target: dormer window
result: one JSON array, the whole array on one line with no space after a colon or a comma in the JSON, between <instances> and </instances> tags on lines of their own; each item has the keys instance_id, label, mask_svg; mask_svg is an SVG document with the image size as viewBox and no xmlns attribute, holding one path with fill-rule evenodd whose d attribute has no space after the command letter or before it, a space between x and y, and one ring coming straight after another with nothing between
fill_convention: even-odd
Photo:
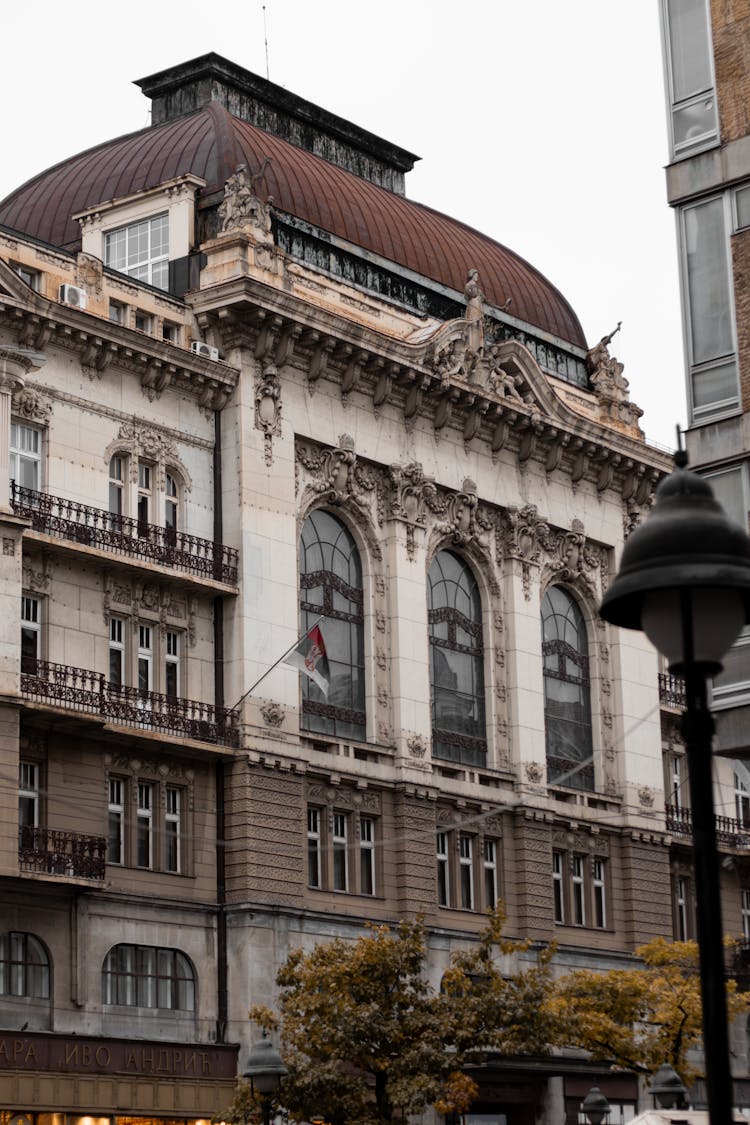
<instances>
[{"instance_id":1,"label":"dormer window","mask_svg":"<svg viewBox=\"0 0 750 1125\"><path fill-rule=\"evenodd\" d=\"M167 213L130 224L105 234L105 265L163 290L168 289L169 277L169 225Z\"/></svg>"}]
</instances>

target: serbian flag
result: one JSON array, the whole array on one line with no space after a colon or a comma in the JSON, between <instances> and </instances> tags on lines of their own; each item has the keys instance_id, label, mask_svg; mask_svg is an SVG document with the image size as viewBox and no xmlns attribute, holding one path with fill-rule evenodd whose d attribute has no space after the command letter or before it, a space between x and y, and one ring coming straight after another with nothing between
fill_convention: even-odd
<instances>
[{"instance_id":1,"label":"serbian flag","mask_svg":"<svg viewBox=\"0 0 750 1125\"><path fill-rule=\"evenodd\" d=\"M329 666L324 638L318 625L314 625L285 659L286 663L296 667L310 678L319 688L327 699L330 681Z\"/></svg>"}]
</instances>

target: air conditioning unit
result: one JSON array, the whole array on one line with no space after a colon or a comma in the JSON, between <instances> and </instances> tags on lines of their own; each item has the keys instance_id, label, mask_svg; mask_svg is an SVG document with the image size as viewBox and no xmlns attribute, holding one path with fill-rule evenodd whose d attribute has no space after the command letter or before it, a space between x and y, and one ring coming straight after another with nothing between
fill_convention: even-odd
<instances>
[{"instance_id":1,"label":"air conditioning unit","mask_svg":"<svg viewBox=\"0 0 750 1125\"><path fill-rule=\"evenodd\" d=\"M86 309L86 293L83 289L67 284L62 284L59 289L59 300L63 303L82 309Z\"/></svg>"},{"instance_id":2,"label":"air conditioning unit","mask_svg":"<svg viewBox=\"0 0 750 1125\"><path fill-rule=\"evenodd\" d=\"M191 351L195 354L208 359L215 361L219 360L219 349L209 345L202 341L196 340L191 340Z\"/></svg>"}]
</instances>

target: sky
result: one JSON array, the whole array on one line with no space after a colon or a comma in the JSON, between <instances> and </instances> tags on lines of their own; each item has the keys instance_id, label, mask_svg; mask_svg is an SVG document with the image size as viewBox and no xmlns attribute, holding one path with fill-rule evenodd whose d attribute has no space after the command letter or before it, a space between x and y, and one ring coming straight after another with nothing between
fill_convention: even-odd
<instances>
[{"instance_id":1,"label":"sky","mask_svg":"<svg viewBox=\"0 0 750 1125\"><path fill-rule=\"evenodd\" d=\"M665 103L657 0L475 0L470 4L438 0L224 0L214 8L203 0L133 0L107 20L107 8L73 0L26 0L2 11L6 49L0 74L4 142L0 168L0 199L39 171L97 143L147 126L149 104L133 81L212 50L421 157L406 181L406 195L473 226L526 258L564 293L579 317L590 345L622 323L610 349L624 364L632 399L645 410L642 425L649 441L674 449L676 426L685 424L684 368L674 218L665 200L664 166L668 158Z\"/></svg>"}]
</instances>

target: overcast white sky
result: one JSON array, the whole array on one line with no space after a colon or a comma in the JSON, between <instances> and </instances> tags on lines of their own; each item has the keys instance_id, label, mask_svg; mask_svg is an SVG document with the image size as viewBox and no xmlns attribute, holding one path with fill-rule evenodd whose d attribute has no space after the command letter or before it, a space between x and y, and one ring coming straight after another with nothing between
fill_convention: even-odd
<instances>
[{"instance_id":1,"label":"overcast white sky","mask_svg":"<svg viewBox=\"0 0 750 1125\"><path fill-rule=\"evenodd\" d=\"M264 0L270 80L423 157L407 178L407 195L473 225L527 258L565 294L580 318L590 344L623 322L612 349L624 363L633 399L646 411L643 422L648 438L674 448L676 425L685 421L682 343L673 216L665 201L666 126L657 0L477 0L472 4L435 0ZM117 10L76 0L29 0L3 8L5 50L0 76L4 142L0 162L0 198L39 171L89 146L147 125L149 104L131 81L212 50L261 75L266 75L263 0L150 0L131 0Z\"/></svg>"}]
</instances>

